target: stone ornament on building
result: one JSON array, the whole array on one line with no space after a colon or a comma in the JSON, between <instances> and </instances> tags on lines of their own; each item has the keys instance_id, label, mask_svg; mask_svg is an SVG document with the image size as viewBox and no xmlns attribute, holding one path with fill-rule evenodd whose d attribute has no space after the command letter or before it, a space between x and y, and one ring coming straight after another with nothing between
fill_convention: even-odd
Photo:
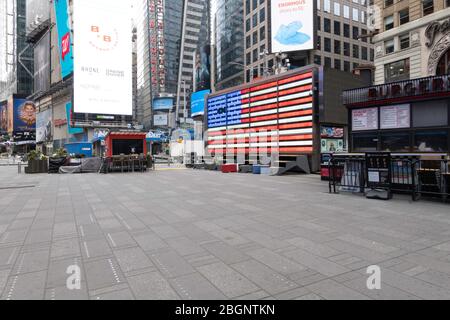
<instances>
[{"instance_id":1,"label":"stone ornament on building","mask_svg":"<svg viewBox=\"0 0 450 320\"><path fill-rule=\"evenodd\" d=\"M411 35L411 48L412 46L416 46L420 45L420 39L419 32L412 32Z\"/></svg>"},{"instance_id":2,"label":"stone ornament on building","mask_svg":"<svg viewBox=\"0 0 450 320\"><path fill-rule=\"evenodd\" d=\"M449 31L432 47L430 55L428 61L428 65L427 72L428 70L428 75L435 75L437 66L442 56L450 47L450 31Z\"/></svg>"}]
</instances>

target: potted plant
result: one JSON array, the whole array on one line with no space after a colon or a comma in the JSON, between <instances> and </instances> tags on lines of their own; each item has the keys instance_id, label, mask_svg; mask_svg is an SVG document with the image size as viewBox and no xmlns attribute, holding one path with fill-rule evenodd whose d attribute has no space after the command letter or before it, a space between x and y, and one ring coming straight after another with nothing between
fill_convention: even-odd
<instances>
[{"instance_id":1,"label":"potted plant","mask_svg":"<svg viewBox=\"0 0 450 320\"><path fill-rule=\"evenodd\" d=\"M27 156L28 160L28 166L26 170L26 173L43 173L47 172L48 168L48 158L39 151L33 150L29 152Z\"/></svg>"}]
</instances>

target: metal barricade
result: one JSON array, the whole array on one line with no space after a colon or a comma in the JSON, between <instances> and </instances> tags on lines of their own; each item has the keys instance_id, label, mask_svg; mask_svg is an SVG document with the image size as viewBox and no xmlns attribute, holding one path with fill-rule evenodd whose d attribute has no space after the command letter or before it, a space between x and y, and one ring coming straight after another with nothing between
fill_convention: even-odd
<instances>
[{"instance_id":1,"label":"metal barricade","mask_svg":"<svg viewBox=\"0 0 450 320\"><path fill-rule=\"evenodd\" d=\"M363 193L366 185L365 178L365 157L361 155L333 155L329 162L329 193L336 193L340 191L357 192Z\"/></svg>"}]
</instances>

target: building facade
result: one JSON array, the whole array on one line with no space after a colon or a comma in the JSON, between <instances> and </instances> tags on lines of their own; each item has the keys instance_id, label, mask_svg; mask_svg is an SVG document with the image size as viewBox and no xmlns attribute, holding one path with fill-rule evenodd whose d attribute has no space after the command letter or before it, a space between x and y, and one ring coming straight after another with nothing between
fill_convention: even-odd
<instances>
[{"instance_id":1,"label":"building facade","mask_svg":"<svg viewBox=\"0 0 450 320\"><path fill-rule=\"evenodd\" d=\"M299 52L290 52L288 56L291 67L299 67L313 63L327 67L350 72L358 66L373 62L373 46L365 36L368 32L367 21L367 0L316 0L316 20L315 25L316 35L316 46L314 50ZM270 18L271 13L270 0L244 0L245 19L244 23L245 35L245 47L246 81L276 72L278 64L282 62L276 58L275 53L270 52L271 48L270 37L271 33Z\"/></svg>"},{"instance_id":2,"label":"building facade","mask_svg":"<svg viewBox=\"0 0 450 320\"><path fill-rule=\"evenodd\" d=\"M379 33L373 37L375 48L375 83L379 84L436 75L448 74L450 70L449 66L450 56L448 49L450 45L450 1L442 0L375 0L374 4L379 10L379 15L376 20Z\"/></svg>"},{"instance_id":3,"label":"building facade","mask_svg":"<svg viewBox=\"0 0 450 320\"><path fill-rule=\"evenodd\" d=\"M220 0L216 2L215 23L215 65L216 78L215 90L221 90L244 83L244 32L242 27L244 22L244 9L242 5L242 0Z\"/></svg>"}]
</instances>

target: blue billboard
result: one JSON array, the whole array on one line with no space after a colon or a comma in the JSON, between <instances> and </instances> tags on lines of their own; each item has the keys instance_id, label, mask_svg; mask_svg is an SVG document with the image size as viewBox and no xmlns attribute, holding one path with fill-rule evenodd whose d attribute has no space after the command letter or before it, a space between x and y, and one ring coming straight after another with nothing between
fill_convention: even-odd
<instances>
[{"instance_id":1,"label":"blue billboard","mask_svg":"<svg viewBox=\"0 0 450 320\"><path fill-rule=\"evenodd\" d=\"M204 108L206 96L212 92L209 90L201 90L203 91L196 92L191 95L191 117L199 116L204 115Z\"/></svg>"},{"instance_id":2,"label":"blue billboard","mask_svg":"<svg viewBox=\"0 0 450 320\"><path fill-rule=\"evenodd\" d=\"M56 21L58 36L59 56L61 67L61 75L63 79L73 72L74 65L73 62L73 50L72 45L73 41L70 29L70 18L69 11L68 0L55 0L54 3L55 7Z\"/></svg>"},{"instance_id":3,"label":"blue billboard","mask_svg":"<svg viewBox=\"0 0 450 320\"><path fill-rule=\"evenodd\" d=\"M36 107L34 103L30 101L23 99L11 99L13 104L13 115L14 113L13 119L14 123L13 124L13 132L17 133L18 132L31 132L35 131L36 127Z\"/></svg>"},{"instance_id":4,"label":"blue billboard","mask_svg":"<svg viewBox=\"0 0 450 320\"><path fill-rule=\"evenodd\" d=\"M72 103L70 102L69 101L66 105L66 113L67 121L68 133L72 135L75 134L79 134L84 132L84 129L82 128L76 128L71 126L72 112Z\"/></svg>"},{"instance_id":5,"label":"blue billboard","mask_svg":"<svg viewBox=\"0 0 450 320\"><path fill-rule=\"evenodd\" d=\"M153 101L153 110L171 110L173 107L174 103L174 99L171 97L165 97L163 98L154 98Z\"/></svg>"}]
</instances>

